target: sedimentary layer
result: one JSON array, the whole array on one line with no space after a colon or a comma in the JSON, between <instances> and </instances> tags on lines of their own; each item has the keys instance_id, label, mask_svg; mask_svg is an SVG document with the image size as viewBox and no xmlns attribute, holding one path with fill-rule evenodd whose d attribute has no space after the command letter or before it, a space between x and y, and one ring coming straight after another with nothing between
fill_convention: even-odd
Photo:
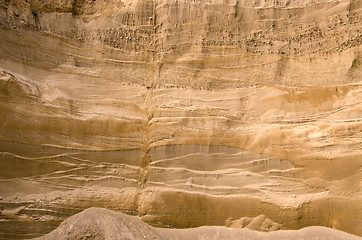
<instances>
[{"instance_id":1,"label":"sedimentary layer","mask_svg":"<svg viewBox=\"0 0 362 240\"><path fill-rule=\"evenodd\" d=\"M361 158L362 154L362 52L361 1L149 1L82 1L10 0L0 2L0 185L1 205L0 238L36 237L50 232L65 218L89 207L103 207L134 215L155 226L185 228L206 225L224 225L226 219L254 218L262 214L285 229L296 229L316 225L330 227L362 236Z\"/></svg>"}]
</instances>

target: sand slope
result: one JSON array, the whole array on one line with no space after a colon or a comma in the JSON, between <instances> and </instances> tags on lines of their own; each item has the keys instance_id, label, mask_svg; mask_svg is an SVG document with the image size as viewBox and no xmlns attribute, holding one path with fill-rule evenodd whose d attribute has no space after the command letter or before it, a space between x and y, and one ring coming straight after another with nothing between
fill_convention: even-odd
<instances>
[{"instance_id":1,"label":"sand slope","mask_svg":"<svg viewBox=\"0 0 362 240\"><path fill-rule=\"evenodd\" d=\"M97 208L90 208L67 219L55 230L49 234L37 239L42 240L49 239L66 239L70 240L81 239L127 239L131 240L148 239L156 239L160 240L165 239L228 239L246 239L261 240L265 239L272 240L296 239L303 240L317 239L324 240L338 240L342 239L349 240L356 240L362 238L336 230L324 227L310 227L299 230L281 230L276 232L264 233L253 231L246 229L233 229L222 227L209 226L190 229L166 229L150 227L138 218L109 210Z\"/></svg>"}]
</instances>

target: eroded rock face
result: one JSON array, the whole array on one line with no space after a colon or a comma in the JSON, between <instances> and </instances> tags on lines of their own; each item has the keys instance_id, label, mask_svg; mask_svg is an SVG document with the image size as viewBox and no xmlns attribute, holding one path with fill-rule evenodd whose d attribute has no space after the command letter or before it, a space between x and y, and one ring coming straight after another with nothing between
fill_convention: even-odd
<instances>
[{"instance_id":1,"label":"eroded rock face","mask_svg":"<svg viewBox=\"0 0 362 240\"><path fill-rule=\"evenodd\" d=\"M206 225L223 225L228 218L256 217L262 214L280 224L282 229L295 229L315 225L328 226L361 236L361 156L362 132L361 1L121 1L116 0L104 1L43 1L7 0L0 3L0 154L1 238L19 238L40 236L54 229L64 218L92 206L109 208L140 216L143 220L156 226L185 228Z\"/></svg>"}]
</instances>

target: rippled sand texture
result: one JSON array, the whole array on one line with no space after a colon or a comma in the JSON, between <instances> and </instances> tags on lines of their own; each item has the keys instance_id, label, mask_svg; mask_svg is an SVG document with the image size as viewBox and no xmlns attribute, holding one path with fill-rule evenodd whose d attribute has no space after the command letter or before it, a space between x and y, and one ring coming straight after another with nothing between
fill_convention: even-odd
<instances>
[{"instance_id":1,"label":"rippled sand texture","mask_svg":"<svg viewBox=\"0 0 362 240\"><path fill-rule=\"evenodd\" d=\"M165 1L159 0L129 1L33 0L0 1L0 238L21 238L41 236L56 228L62 220L89 207L102 207L140 216L142 220L155 226L185 228L206 225L225 225L228 219L251 219L261 215L285 229L297 229L309 226L326 226L362 236L362 29L362 1L268 1L199 1Z\"/></svg>"}]
</instances>

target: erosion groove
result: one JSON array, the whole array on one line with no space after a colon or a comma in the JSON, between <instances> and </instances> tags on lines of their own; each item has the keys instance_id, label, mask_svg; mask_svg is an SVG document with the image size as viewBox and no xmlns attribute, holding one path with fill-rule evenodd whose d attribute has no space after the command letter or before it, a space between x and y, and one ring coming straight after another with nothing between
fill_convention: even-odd
<instances>
[{"instance_id":1,"label":"erosion groove","mask_svg":"<svg viewBox=\"0 0 362 240\"><path fill-rule=\"evenodd\" d=\"M264 223L279 229L298 229L315 225L329 227L362 236L362 167L362 46L362 0L297 0L293 1L197 0L92 1L56 0L7 0L0 3L0 239L21 239L41 236L56 228L64 219L90 207L102 207L138 216L144 221L156 227L186 228L207 225L225 225L225 221L233 219L229 226L243 226L248 222L253 229L265 229Z\"/></svg>"}]
</instances>

